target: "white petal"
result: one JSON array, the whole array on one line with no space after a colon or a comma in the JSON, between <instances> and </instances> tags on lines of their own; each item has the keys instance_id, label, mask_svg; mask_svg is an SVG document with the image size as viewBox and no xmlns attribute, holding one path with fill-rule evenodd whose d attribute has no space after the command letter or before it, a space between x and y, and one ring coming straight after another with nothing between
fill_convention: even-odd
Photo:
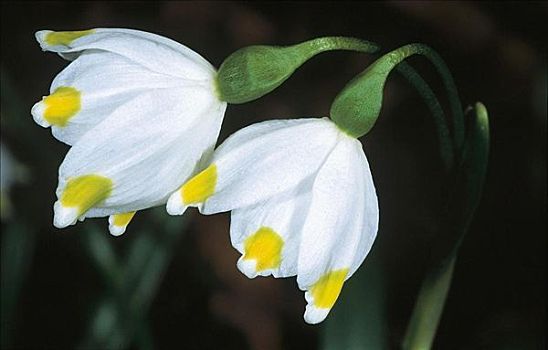
<instances>
[{"instance_id":1,"label":"white petal","mask_svg":"<svg viewBox=\"0 0 548 350\"><path fill-rule=\"evenodd\" d=\"M126 232L127 227L131 221L136 212L130 212L128 213L122 213L114 215L110 215L108 220L109 224L109 232L114 236L119 236Z\"/></svg>"},{"instance_id":2,"label":"white petal","mask_svg":"<svg viewBox=\"0 0 548 350\"><path fill-rule=\"evenodd\" d=\"M364 214L363 218L363 222L360 229L361 234L359 244L356 250L356 254L353 259L347 279L353 275L361 265L370 251L377 236L379 220L379 213L378 200L369 163L361 145L359 145L356 151L361 156L359 170L361 170L361 177L358 173L359 178L363 179L363 185L359 187L363 190L364 195L362 203L358 203L357 207L362 208Z\"/></svg>"},{"instance_id":3,"label":"white petal","mask_svg":"<svg viewBox=\"0 0 548 350\"><path fill-rule=\"evenodd\" d=\"M215 71L213 67L200 55L188 48L170 39L157 35L136 30L112 28L100 28L92 30L88 33L69 42L55 45L48 44L48 36L52 35L52 31L43 30L36 33L36 37L43 50L56 52L66 59L73 60L83 51L90 50L102 50L119 54L155 72L194 80L211 79Z\"/></svg>"},{"instance_id":4,"label":"white petal","mask_svg":"<svg viewBox=\"0 0 548 350\"><path fill-rule=\"evenodd\" d=\"M310 184L304 184L285 194L272 197L266 201L257 204L253 206L236 209L232 211L230 232L232 245L243 255L238 261L238 267L248 278L253 278L258 275L265 276L272 275L276 277L287 277L297 275L297 263L300 240L300 235L310 198ZM272 259L272 249L265 249L260 257L246 257L252 249L260 249L262 242L255 241L256 247L249 246L249 242L260 230L269 229L281 238L281 251L276 255L276 259ZM279 265L271 267L258 269L261 260L265 261L280 260ZM246 241L248 245L246 251Z\"/></svg>"},{"instance_id":5,"label":"white petal","mask_svg":"<svg viewBox=\"0 0 548 350\"><path fill-rule=\"evenodd\" d=\"M194 172L204 152L216 142L226 104L218 102L209 90L197 87L176 90L166 89L154 90L141 95L117 109L106 119L87 133L71 148L59 170L59 183L57 194L59 198L69 178L89 174L97 174L112 180L113 184L112 193L105 201L86 213L85 217L93 217L133 211L165 203L169 195Z\"/></svg>"},{"instance_id":6,"label":"white petal","mask_svg":"<svg viewBox=\"0 0 548 350\"><path fill-rule=\"evenodd\" d=\"M53 223L55 227L60 228L64 228L68 226L73 225L77 222L79 214L78 209L74 207L64 207L58 200L54 205L54 221Z\"/></svg>"},{"instance_id":7,"label":"white petal","mask_svg":"<svg viewBox=\"0 0 548 350\"><path fill-rule=\"evenodd\" d=\"M112 216L113 215L109 216L109 231L111 235L116 236L114 237L120 236L126 232L127 226L122 226L112 225L114 224L110 223L110 219Z\"/></svg>"},{"instance_id":8,"label":"white petal","mask_svg":"<svg viewBox=\"0 0 548 350\"><path fill-rule=\"evenodd\" d=\"M179 190L176 191L170 195L166 204L166 210L169 215L183 215L186 210L189 207L183 202L182 197L179 193Z\"/></svg>"},{"instance_id":9,"label":"white petal","mask_svg":"<svg viewBox=\"0 0 548 350\"><path fill-rule=\"evenodd\" d=\"M341 139L319 172L313 185L311 206L303 228L298 265L298 283L300 288L306 291L305 297L308 303L304 319L311 324L323 321L332 306L316 305L311 289L323 278L334 272L338 274L336 288L341 288L343 282L351 276L360 265L372 246L378 228L378 214L377 199L368 164L359 141L342 134ZM332 294L332 301L336 300L339 291Z\"/></svg>"},{"instance_id":10,"label":"white petal","mask_svg":"<svg viewBox=\"0 0 548 350\"><path fill-rule=\"evenodd\" d=\"M43 101L38 101L40 102L35 103L31 109L31 115L32 115L35 122L39 125L45 128L49 127L51 124L46 120L44 116L46 108L46 107Z\"/></svg>"},{"instance_id":11,"label":"white petal","mask_svg":"<svg viewBox=\"0 0 548 350\"><path fill-rule=\"evenodd\" d=\"M329 308L321 308L314 306L311 302L306 305L304 316L305 323L306 322L310 324L317 324L325 320L331 309Z\"/></svg>"},{"instance_id":12,"label":"white petal","mask_svg":"<svg viewBox=\"0 0 548 350\"><path fill-rule=\"evenodd\" d=\"M217 166L217 180L214 193L199 210L205 214L210 214L248 206L266 200L273 195L282 193L293 188L316 172L334 146L339 132L334 124L326 119L313 118L281 121L268 121L249 127L237 132L226 140L215 153L212 162Z\"/></svg>"},{"instance_id":13,"label":"white petal","mask_svg":"<svg viewBox=\"0 0 548 350\"><path fill-rule=\"evenodd\" d=\"M117 108L148 90L163 88L177 88L190 84L186 80L152 72L140 65L136 64L124 57L114 53L99 51L91 51L83 54L74 61L55 78L49 91L52 95L58 88L69 87L76 89L80 94L80 107L77 113L69 118L67 125L52 125L52 131L54 136L61 141L71 145L90 129L107 117ZM42 126L47 127L51 124L44 118L45 104L43 99L33 107L32 112L35 121Z\"/></svg>"}]
</instances>

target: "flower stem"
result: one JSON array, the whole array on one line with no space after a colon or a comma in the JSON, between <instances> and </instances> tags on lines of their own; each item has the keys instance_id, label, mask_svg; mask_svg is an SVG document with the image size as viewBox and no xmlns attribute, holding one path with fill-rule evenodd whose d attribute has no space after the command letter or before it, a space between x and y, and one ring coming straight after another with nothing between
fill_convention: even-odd
<instances>
[{"instance_id":1,"label":"flower stem","mask_svg":"<svg viewBox=\"0 0 548 350\"><path fill-rule=\"evenodd\" d=\"M448 95L453 125L453 144L454 152L458 155L461 151L464 139L464 119L462 105L459 96L458 91L451 73L449 69L443 60L436 51L426 45L418 43L413 43L401 47L386 54L388 64L385 65L385 69L391 69L398 65L401 73L401 63L406 59L414 55L421 55L428 59L434 66L440 75ZM408 69L404 66L402 74L406 75L411 74L413 80L416 80L418 74L410 73ZM425 90L420 86L425 84L420 83L415 87L419 86L418 89L422 96ZM429 95L426 100L429 105L431 97ZM436 112L435 117L439 114Z\"/></svg>"},{"instance_id":2,"label":"flower stem","mask_svg":"<svg viewBox=\"0 0 548 350\"><path fill-rule=\"evenodd\" d=\"M405 60L414 55L423 55L431 61L441 75L448 94L453 116L454 135L452 148L456 154L460 154L464 127L463 126L462 108L456 87L447 66L434 50L425 45L416 43L403 46L383 55L348 83L335 98L330 109L330 116L337 126L352 136L358 138L368 133L376 123L382 107L384 85L391 72ZM398 69L409 77L410 81L416 86L423 97L434 112L438 125L442 125L440 118L440 107L436 100L431 99L434 95L420 77L416 72L411 71L405 65ZM444 148L449 141L448 132L440 131L444 134L442 144ZM448 150L443 150L445 158L450 158Z\"/></svg>"},{"instance_id":3,"label":"flower stem","mask_svg":"<svg viewBox=\"0 0 548 350\"><path fill-rule=\"evenodd\" d=\"M324 52L337 50L361 52L364 53L374 53L380 49L378 45L372 42L352 37L332 36L328 37L323 37L312 39L296 45L287 48L292 50L295 49L300 53L300 64L319 54Z\"/></svg>"},{"instance_id":4,"label":"flower stem","mask_svg":"<svg viewBox=\"0 0 548 350\"><path fill-rule=\"evenodd\" d=\"M444 61L437 52L428 46L420 43L416 43L402 47L403 51L408 51L409 53L422 55L432 63L440 75L448 95L449 102L452 116L453 126L453 139L455 151L458 155L462 148L464 140L464 121L463 110L456 85L449 69Z\"/></svg>"},{"instance_id":5,"label":"flower stem","mask_svg":"<svg viewBox=\"0 0 548 350\"><path fill-rule=\"evenodd\" d=\"M429 109L433 117L437 132L440 149L440 154L446 170L452 169L454 161L453 145L452 144L449 130L447 126L447 120L440 104L434 93L428 84L415 69L405 62L401 62L396 68L399 73L400 73L411 83L421 96Z\"/></svg>"},{"instance_id":6,"label":"flower stem","mask_svg":"<svg viewBox=\"0 0 548 350\"><path fill-rule=\"evenodd\" d=\"M442 78L447 91L452 115L455 148L458 153L462 148L464 140L464 118L462 105L459 96L457 88L451 73L444 61L434 50L427 46L423 45L423 55L431 61L438 71Z\"/></svg>"}]
</instances>

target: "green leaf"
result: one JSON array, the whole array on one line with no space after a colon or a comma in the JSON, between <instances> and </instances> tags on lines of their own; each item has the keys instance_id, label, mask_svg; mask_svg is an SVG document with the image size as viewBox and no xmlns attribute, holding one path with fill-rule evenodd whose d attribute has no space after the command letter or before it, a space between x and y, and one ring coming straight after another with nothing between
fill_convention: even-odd
<instances>
[{"instance_id":1,"label":"green leaf","mask_svg":"<svg viewBox=\"0 0 548 350\"><path fill-rule=\"evenodd\" d=\"M79 348L111 348L122 349L127 348L136 342L139 348L152 348L152 343L147 324L147 315L169 263L175 252L176 243L185 232L185 228L188 221L187 216L175 219L167 217L162 207L149 211L149 224L147 228L133 234L139 236L132 242L126 259L119 259L112 248L108 234L95 231L89 233L91 237L86 239L88 250L106 283L107 287L105 295L94 312L90 320L87 337L81 344Z\"/></svg>"},{"instance_id":2,"label":"green leaf","mask_svg":"<svg viewBox=\"0 0 548 350\"><path fill-rule=\"evenodd\" d=\"M1 342L2 348L8 348L15 322L15 313L21 288L32 260L36 236L35 231L24 224L15 222L5 228L7 229L2 233L1 252L1 283L0 294Z\"/></svg>"},{"instance_id":3,"label":"green leaf","mask_svg":"<svg viewBox=\"0 0 548 350\"><path fill-rule=\"evenodd\" d=\"M456 175L454 189L440 233L440 239L444 244L439 245L433 261L433 267L427 274L422 284L402 345L403 349L418 350L431 349L450 286L459 248L468 230L475 211L481 198L487 167L489 148L489 129L488 114L484 104L477 102L474 109L475 114L471 117L463 149L462 160Z\"/></svg>"},{"instance_id":4,"label":"green leaf","mask_svg":"<svg viewBox=\"0 0 548 350\"><path fill-rule=\"evenodd\" d=\"M341 349L350 350L373 349L386 349L387 331L385 303L385 287L381 262L375 253L367 258L366 262L356 273L352 278L347 281L337 302L324 324L321 341L321 348L325 350L336 350Z\"/></svg>"}]
</instances>

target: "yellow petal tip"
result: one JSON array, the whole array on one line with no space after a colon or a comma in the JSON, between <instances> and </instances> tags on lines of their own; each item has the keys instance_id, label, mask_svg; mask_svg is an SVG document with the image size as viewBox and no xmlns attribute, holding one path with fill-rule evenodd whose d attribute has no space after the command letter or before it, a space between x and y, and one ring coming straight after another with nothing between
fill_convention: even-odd
<instances>
[{"instance_id":1,"label":"yellow petal tip","mask_svg":"<svg viewBox=\"0 0 548 350\"><path fill-rule=\"evenodd\" d=\"M255 272L259 272L276 268L280 266L281 262L281 253L283 248L284 242L283 238L271 228L262 226L254 234L246 238L244 245L244 254L242 258L243 261L251 260L255 262Z\"/></svg>"},{"instance_id":2,"label":"yellow petal tip","mask_svg":"<svg viewBox=\"0 0 548 350\"><path fill-rule=\"evenodd\" d=\"M313 302L315 307L329 309L333 307L340 293L349 270L347 267L343 269L333 270L325 274L318 279L310 289L311 296L313 297Z\"/></svg>"},{"instance_id":3,"label":"yellow petal tip","mask_svg":"<svg viewBox=\"0 0 548 350\"><path fill-rule=\"evenodd\" d=\"M109 218L109 232L115 236L119 236L125 233L127 227L133 218L136 212L134 210L133 212L123 213L111 215Z\"/></svg>"},{"instance_id":4,"label":"yellow petal tip","mask_svg":"<svg viewBox=\"0 0 548 350\"><path fill-rule=\"evenodd\" d=\"M70 178L63 191L59 201L60 205L65 208L76 208L77 217L82 215L92 207L108 198L112 190L113 184L112 180L107 177L95 174L91 174Z\"/></svg>"},{"instance_id":5,"label":"yellow petal tip","mask_svg":"<svg viewBox=\"0 0 548 350\"><path fill-rule=\"evenodd\" d=\"M213 164L195 176L182 186L180 193L183 205L188 205L201 203L208 199L214 193L217 180L217 168L215 164Z\"/></svg>"},{"instance_id":6,"label":"yellow petal tip","mask_svg":"<svg viewBox=\"0 0 548 350\"><path fill-rule=\"evenodd\" d=\"M75 40L93 33L95 31L92 29L88 30L76 31L61 31L57 32L53 31L46 31L40 32L44 43L50 46L56 46L60 45L67 46L71 45L74 40Z\"/></svg>"},{"instance_id":7,"label":"yellow petal tip","mask_svg":"<svg viewBox=\"0 0 548 350\"><path fill-rule=\"evenodd\" d=\"M53 93L48 96L44 97L42 101L34 106L31 112L37 123L43 126L47 124L63 127L67 125L70 119L80 111L81 107L81 95L80 91L73 87L61 86L56 89Z\"/></svg>"}]
</instances>

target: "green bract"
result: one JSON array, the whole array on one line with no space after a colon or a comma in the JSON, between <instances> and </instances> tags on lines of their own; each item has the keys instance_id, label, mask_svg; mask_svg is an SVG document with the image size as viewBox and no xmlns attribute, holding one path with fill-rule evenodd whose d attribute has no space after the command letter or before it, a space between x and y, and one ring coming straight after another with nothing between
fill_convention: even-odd
<instances>
[{"instance_id":1,"label":"green bract","mask_svg":"<svg viewBox=\"0 0 548 350\"><path fill-rule=\"evenodd\" d=\"M238 50L225 59L218 72L217 79L217 86L220 99L233 104L249 102L267 94L283 83L300 66L312 57L322 52L334 50L347 50L371 53L378 49L375 44L360 39L343 37L322 37L291 46L282 47L276 46L250 46Z\"/></svg>"}]
</instances>

